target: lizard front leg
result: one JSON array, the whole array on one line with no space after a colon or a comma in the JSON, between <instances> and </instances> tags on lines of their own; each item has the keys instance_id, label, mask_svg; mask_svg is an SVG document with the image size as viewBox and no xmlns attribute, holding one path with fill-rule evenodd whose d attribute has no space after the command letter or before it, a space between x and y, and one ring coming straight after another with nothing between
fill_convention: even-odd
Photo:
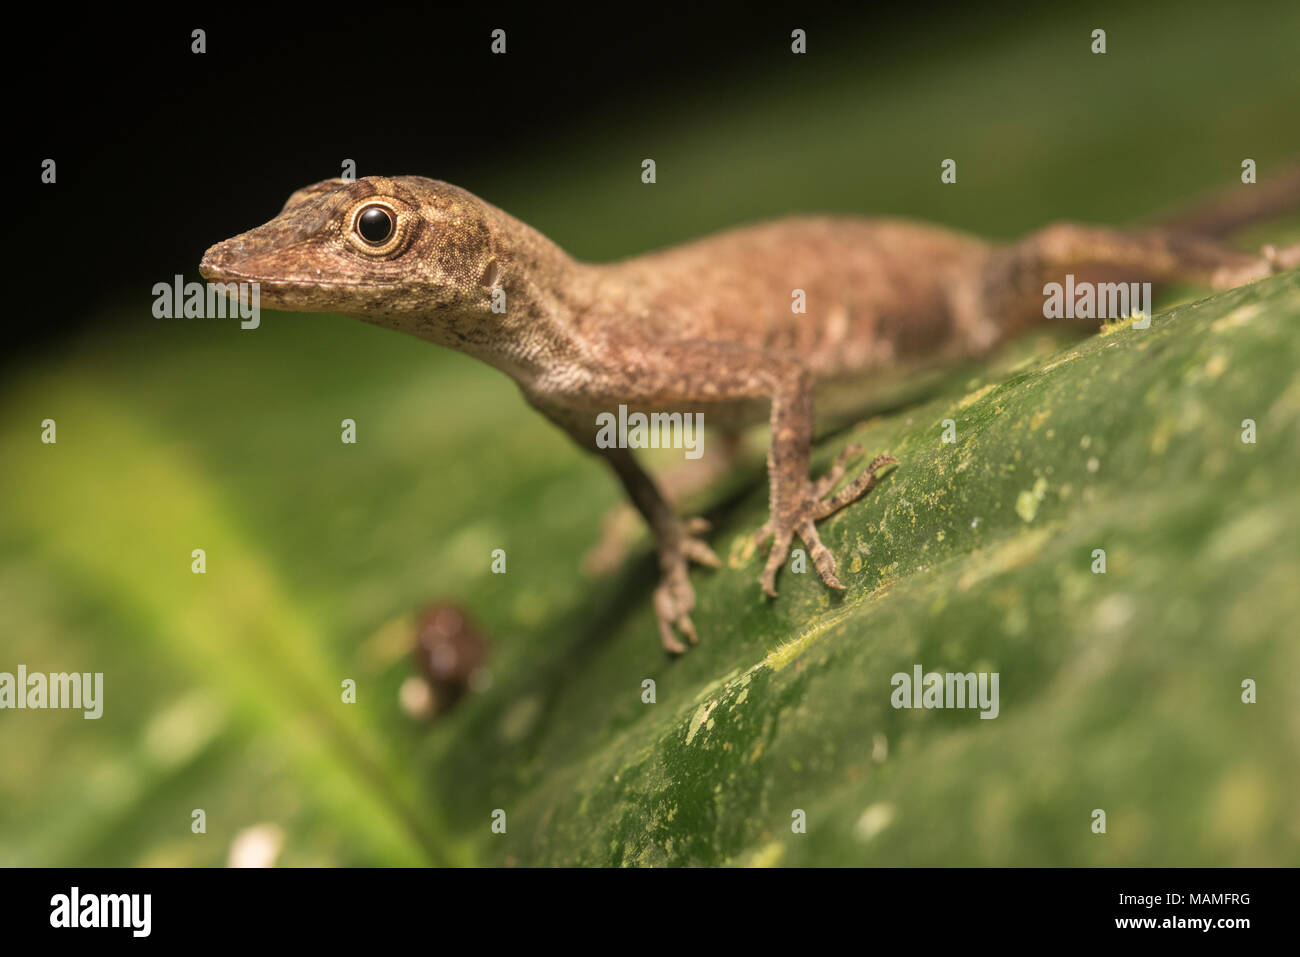
<instances>
[{"instance_id":1,"label":"lizard front leg","mask_svg":"<svg viewBox=\"0 0 1300 957\"><path fill-rule=\"evenodd\" d=\"M699 640L691 616L695 602L695 594L687 574L690 560L712 567L720 566L720 560L699 536L709 528L703 519L684 521L678 517L655 481L636 460L631 451L615 447L602 447L595 442L595 414L576 409L552 407L541 398L525 394L531 403L565 431L583 448L601 456L612 468L655 537L661 580L654 593L654 607L662 645L669 653L680 654L688 648L677 637L678 631L693 644Z\"/></svg>"},{"instance_id":2,"label":"lizard front leg","mask_svg":"<svg viewBox=\"0 0 1300 957\"><path fill-rule=\"evenodd\" d=\"M690 615L694 608L695 594L688 576L689 560L715 568L721 563L710 547L696 535L708 530L708 523L701 518L685 522L678 518L654 481L627 449L598 449L611 465L654 534L662 579L654 594L654 607L663 648L672 653L682 653L687 649L676 636L675 630L680 630L693 645L698 637Z\"/></svg>"},{"instance_id":3,"label":"lizard front leg","mask_svg":"<svg viewBox=\"0 0 1300 957\"><path fill-rule=\"evenodd\" d=\"M742 404L764 399L770 401L771 443L768 454L770 518L755 535L756 544L773 541L759 584L767 595L776 597L775 579L796 535L803 541L823 581L832 588L844 589L835 574L836 560L821 541L815 523L868 493L874 487L878 469L899 462L892 456L880 455L840 493L828 494L846 471L847 461L862 451L854 445L844 451L827 476L813 483L809 476L814 419L812 374L798 361L788 355L730 343L684 342L659 347L658 375L641 379L654 382L654 389L645 398L681 403Z\"/></svg>"}]
</instances>

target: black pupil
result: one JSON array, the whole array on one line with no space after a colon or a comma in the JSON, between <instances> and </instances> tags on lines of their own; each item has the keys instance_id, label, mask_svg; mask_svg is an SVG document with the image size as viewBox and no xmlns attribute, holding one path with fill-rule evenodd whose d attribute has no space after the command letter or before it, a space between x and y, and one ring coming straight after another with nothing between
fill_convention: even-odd
<instances>
[{"instance_id":1,"label":"black pupil","mask_svg":"<svg viewBox=\"0 0 1300 957\"><path fill-rule=\"evenodd\" d=\"M373 207L363 212L359 218L358 223L359 232L366 241L373 243L381 243L389 237L392 231L392 220L390 214L382 208Z\"/></svg>"}]
</instances>

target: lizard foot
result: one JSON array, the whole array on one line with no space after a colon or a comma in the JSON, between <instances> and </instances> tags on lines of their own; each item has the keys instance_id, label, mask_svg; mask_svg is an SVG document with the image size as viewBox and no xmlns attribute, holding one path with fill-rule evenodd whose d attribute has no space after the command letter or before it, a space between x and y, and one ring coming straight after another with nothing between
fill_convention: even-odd
<instances>
[{"instance_id":1,"label":"lizard foot","mask_svg":"<svg viewBox=\"0 0 1300 957\"><path fill-rule=\"evenodd\" d=\"M1275 274L1300 267L1300 243L1279 248L1270 244L1263 246L1257 259L1243 264L1225 265L1215 270L1211 278L1211 287L1217 290L1230 289Z\"/></svg>"},{"instance_id":2,"label":"lizard foot","mask_svg":"<svg viewBox=\"0 0 1300 957\"><path fill-rule=\"evenodd\" d=\"M1279 248L1271 245L1265 245L1261 251L1261 255L1266 259L1274 273L1280 272L1300 267L1300 243Z\"/></svg>"},{"instance_id":3,"label":"lizard foot","mask_svg":"<svg viewBox=\"0 0 1300 957\"><path fill-rule=\"evenodd\" d=\"M662 644L665 650L673 654L683 654L688 648L678 638L676 632L680 631L693 644L697 643L698 637L690 616L695 604L695 594L688 575L688 562L693 561L711 567L719 567L721 562L711 548L697 536L709 530L709 523L700 517L684 524L671 541L660 548L661 582L655 591L653 602Z\"/></svg>"},{"instance_id":4,"label":"lizard foot","mask_svg":"<svg viewBox=\"0 0 1300 957\"><path fill-rule=\"evenodd\" d=\"M815 481L806 482L803 494L786 505L778 504L770 518L754 536L755 546L761 546L770 537L772 544L760 581L763 590L768 596L776 597L775 576L787 557L795 534L802 539L824 583L839 590L845 587L835 575L836 564L833 556L820 539L814 523L831 515L871 491L877 480L877 471L884 466L900 463L891 455L878 455L863 472L835 495L828 494L844 475L848 461L862 454L861 446L854 444L845 448L825 476Z\"/></svg>"}]
</instances>

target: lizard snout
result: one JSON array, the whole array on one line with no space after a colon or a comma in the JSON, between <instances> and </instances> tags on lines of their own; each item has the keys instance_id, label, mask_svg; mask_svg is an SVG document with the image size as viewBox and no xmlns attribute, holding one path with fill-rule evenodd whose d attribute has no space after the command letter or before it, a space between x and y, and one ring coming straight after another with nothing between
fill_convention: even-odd
<instances>
[{"instance_id":1,"label":"lizard snout","mask_svg":"<svg viewBox=\"0 0 1300 957\"><path fill-rule=\"evenodd\" d=\"M204 254L199 265L199 272L205 279L218 282L236 280L243 277L235 267L240 257L239 250L231 247L237 245L232 241L226 241L210 247Z\"/></svg>"}]
</instances>

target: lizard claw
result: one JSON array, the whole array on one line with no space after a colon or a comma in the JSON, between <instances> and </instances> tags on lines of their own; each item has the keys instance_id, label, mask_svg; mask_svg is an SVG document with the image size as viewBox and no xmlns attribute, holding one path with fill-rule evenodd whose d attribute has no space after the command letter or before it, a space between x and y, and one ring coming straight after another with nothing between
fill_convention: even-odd
<instances>
[{"instance_id":1,"label":"lizard claw","mask_svg":"<svg viewBox=\"0 0 1300 957\"><path fill-rule=\"evenodd\" d=\"M687 532L692 535L697 535L706 533L710 531L712 527L711 521L701 516L697 516L686 521L685 526Z\"/></svg>"},{"instance_id":2,"label":"lizard claw","mask_svg":"<svg viewBox=\"0 0 1300 957\"><path fill-rule=\"evenodd\" d=\"M776 597L775 577L778 571L785 562L795 535L803 541L820 576L827 586L841 590L845 587L836 576L836 562L831 552L822 542L814 523L831 515L870 492L877 480L877 471L887 465L900 463L891 455L880 455L844 489L833 495L828 494L845 472L848 461L862 453L861 446L851 445L843 450L825 476L815 482L807 482L802 495L787 505L778 504L768 522L763 525L755 535L755 545L761 545L771 537L772 546L760 579L762 590L771 597Z\"/></svg>"},{"instance_id":3,"label":"lizard claw","mask_svg":"<svg viewBox=\"0 0 1300 957\"><path fill-rule=\"evenodd\" d=\"M697 536L711 530L711 522L701 517L689 519L683 526L684 530L679 539L677 550L681 555L699 564L715 568L721 566L721 561L709 545Z\"/></svg>"},{"instance_id":4,"label":"lizard claw","mask_svg":"<svg viewBox=\"0 0 1300 957\"><path fill-rule=\"evenodd\" d=\"M701 540L693 538L689 538L683 541L681 548L684 555L691 560L703 565L716 568L721 566L721 561L713 550Z\"/></svg>"}]
</instances>

